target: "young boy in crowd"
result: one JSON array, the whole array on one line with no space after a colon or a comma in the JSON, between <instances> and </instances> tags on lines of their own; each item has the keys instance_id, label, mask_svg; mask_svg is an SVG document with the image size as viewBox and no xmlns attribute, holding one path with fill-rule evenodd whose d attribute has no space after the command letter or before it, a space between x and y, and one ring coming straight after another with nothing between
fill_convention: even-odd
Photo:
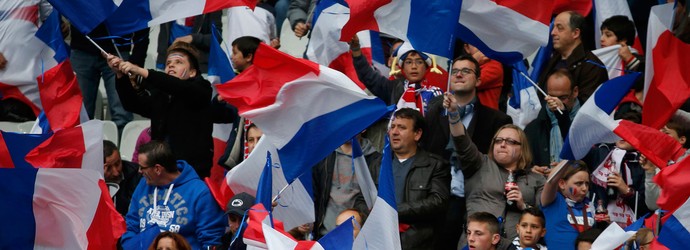
<instances>
[{"instance_id":1,"label":"young boy in crowd","mask_svg":"<svg viewBox=\"0 0 690 250\"><path fill-rule=\"evenodd\" d=\"M545 217L542 211L535 207L530 207L524 210L516 227L517 232L519 236L514 239L512 243L519 250L531 248L537 250L546 250L547 247L539 243L539 242L546 232L545 223Z\"/></svg>"},{"instance_id":2,"label":"young boy in crowd","mask_svg":"<svg viewBox=\"0 0 690 250\"><path fill-rule=\"evenodd\" d=\"M468 223L466 232L467 236L467 246L462 249L479 250L510 250L517 249L513 245L506 241L501 239L499 232L499 223L497 218L489 212L476 212L468 217Z\"/></svg>"}]
</instances>

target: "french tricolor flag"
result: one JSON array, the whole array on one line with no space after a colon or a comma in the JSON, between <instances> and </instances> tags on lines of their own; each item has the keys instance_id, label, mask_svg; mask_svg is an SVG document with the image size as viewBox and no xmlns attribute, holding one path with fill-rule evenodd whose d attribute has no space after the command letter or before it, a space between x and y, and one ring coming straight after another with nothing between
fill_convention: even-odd
<instances>
[{"instance_id":1,"label":"french tricolor flag","mask_svg":"<svg viewBox=\"0 0 690 250\"><path fill-rule=\"evenodd\" d=\"M364 156L362 152L361 147L357 139L353 138L351 141L352 145L353 170L358 183L362 194L369 209L372 209L377 196L377 190L369 171L368 165Z\"/></svg>"},{"instance_id":2,"label":"french tricolor flag","mask_svg":"<svg viewBox=\"0 0 690 250\"><path fill-rule=\"evenodd\" d=\"M685 43L673 35L669 28L674 14L673 3L653 6L649 17L647 41L648 48L645 67L645 104L643 108L643 124L655 128L662 128L668 120L690 96L690 73L687 69L687 65L690 65L690 44Z\"/></svg>"},{"instance_id":3,"label":"french tricolor flag","mask_svg":"<svg viewBox=\"0 0 690 250\"><path fill-rule=\"evenodd\" d=\"M367 221L362 228L359 234L355 240L353 249L402 249L400 240L397 207L395 200L395 190L392 169L392 158L389 139L386 135L381 165L379 179L378 195Z\"/></svg>"},{"instance_id":4,"label":"french tricolor flag","mask_svg":"<svg viewBox=\"0 0 690 250\"><path fill-rule=\"evenodd\" d=\"M307 58L312 61L339 71L346 75L361 88L366 88L360 81L354 68L352 57L348 43L339 41L341 30L350 17L350 10L344 1L330 0L322 0L315 6L311 35L306 53ZM357 32L361 44L363 39L369 38L369 30Z\"/></svg>"},{"instance_id":5,"label":"french tricolor flag","mask_svg":"<svg viewBox=\"0 0 690 250\"><path fill-rule=\"evenodd\" d=\"M410 42L415 49L429 53L446 57L452 57L455 31L455 23L458 18L459 2L454 0L345 0L350 8L350 18L342 29L340 40L347 42L358 32L364 30L375 30ZM433 32L429 32L430 27L433 27Z\"/></svg>"},{"instance_id":6,"label":"french tricolor flag","mask_svg":"<svg viewBox=\"0 0 690 250\"><path fill-rule=\"evenodd\" d=\"M0 211L4 211L0 217L3 222L0 226L0 248L5 249L115 249L118 236L125 232L123 219L115 210L101 174L96 171L87 169L39 169L27 168L25 169L0 169L0 191L3 195L0 205Z\"/></svg>"},{"instance_id":7,"label":"french tricolor flag","mask_svg":"<svg viewBox=\"0 0 690 250\"><path fill-rule=\"evenodd\" d=\"M344 142L363 130L387 112L386 106L380 99L369 96L348 78L339 72L303 59L298 59L274 49L262 43L256 51L254 64L227 84L217 86L219 94L227 101L238 108L240 115L252 120L263 131L264 135L248 158L228 173L226 180L234 193L246 192L254 195L262 169L255 167L264 165L268 151L273 159L273 196L277 195L290 183L290 188L284 189L274 215L290 228L313 221L313 201L309 193L311 175L306 173L314 165L334 150Z\"/></svg>"},{"instance_id":8,"label":"french tricolor flag","mask_svg":"<svg viewBox=\"0 0 690 250\"><path fill-rule=\"evenodd\" d=\"M257 1L245 0L147 0L121 0L122 2L119 8L111 15L106 20L106 25L111 35L120 35L132 33L142 29L182 18L195 16L238 6L248 6L253 10ZM82 12L87 12L91 10L80 8Z\"/></svg>"},{"instance_id":9,"label":"french tricolor flag","mask_svg":"<svg viewBox=\"0 0 690 250\"><path fill-rule=\"evenodd\" d=\"M53 39L52 32L55 28L59 31L60 22L58 18L52 16L47 19L40 29L36 25L38 14L38 8L29 1L3 1L0 5L0 22L0 48L13 48L3 50L2 53L8 62L5 69L0 70L0 93L3 98L12 98L22 101L31 107L37 116L42 109L37 82L37 77L42 77L43 72L53 68L68 57L67 51L58 47L64 44L61 34L59 40ZM53 15L57 15L57 11L53 11Z\"/></svg>"},{"instance_id":10,"label":"french tricolor flag","mask_svg":"<svg viewBox=\"0 0 690 250\"><path fill-rule=\"evenodd\" d=\"M577 160L581 159L587 154L594 144L602 142L614 142L620 139L613 131L619 126L619 121L614 121L611 114L617 106L620 101L627 93L640 73L634 72L610 80L599 86L592 96L584 103L572 122L569 132L564 142L560 155L561 159Z\"/></svg>"},{"instance_id":11,"label":"french tricolor flag","mask_svg":"<svg viewBox=\"0 0 690 250\"><path fill-rule=\"evenodd\" d=\"M665 222L659 234L658 241L670 249L686 249L686 247L690 246L690 199L687 199L684 204L677 209Z\"/></svg>"},{"instance_id":12,"label":"french tricolor flag","mask_svg":"<svg viewBox=\"0 0 690 250\"><path fill-rule=\"evenodd\" d=\"M457 30L459 38L476 47L488 57L508 64L519 62L536 51L539 47L547 45L549 38L549 24L554 2L547 0L538 1L514 0L480 1L472 0L461 0L461 8ZM510 37L510 42L506 42L506 37Z\"/></svg>"}]
</instances>

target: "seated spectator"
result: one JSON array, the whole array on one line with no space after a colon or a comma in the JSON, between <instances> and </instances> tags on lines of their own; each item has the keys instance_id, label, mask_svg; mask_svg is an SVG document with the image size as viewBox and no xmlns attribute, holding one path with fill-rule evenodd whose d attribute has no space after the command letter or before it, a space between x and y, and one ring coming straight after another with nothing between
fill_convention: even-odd
<instances>
[{"instance_id":1,"label":"seated spectator","mask_svg":"<svg viewBox=\"0 0 690 250\"><path fill-rule=\"evenodd\" d=\"M547 250L547 247L539 243L546 233L546 220L542 211L535 207L531 207L524 210L516 229L519 236L513 240L513 244L519 250L527 249L531 248L537 250Z\"/></svg>"},{"instance_id":2,"label":"seated spectator","mask_svg":"<svg viewBox=\"0 0 690 250\"><path fill-rule=\"evenodd\" d=\"M192 248L188 242L186 241L184 237L179 234L167 231L161 233L156 237L151 245L147 250L192 250Z\"/></svg>"},{"instance_id":3,"label":"seated spectator","mask_svg":"<svg viewBox=\"0 0 690 250\"><path fill-rule=\"evenodd\" d=\"M127 230L122 237L123 246L129 240L133 239L149 225L157 224L163 230L178 233L185 237L194 249L219 245L221 237L227 224L222 215L222 211L216 203L207 186L198 176L191 166L182 160L176 161L172 152L166 143L155 140L141 146L139 150L139 170L145 181L141 181L134 192L129 211L126 217Z\"/></svg>"},{"instance_id":4,"label":"seated spectator","mask_svg":"<svg viewBox=\"0 0 690 250\"><path fill-rule=\"evenodd\" d=\"M591 228L587 230L578 234L574 245L576 250L590 250L592 245L594 242L602 232L602 230L597 228Z\"/></svg>"},{"instance_id":5,"label":"seated spectator","mask_svg":"<svg viewBox=\"0 0 690 250\"><path fill-rule=\"evenodd\" d=\"M582 161L568 161L561 171L554 176L552 181L545 184L541 197L541 208L546 218L546 226L547 232L545 236L547 246L553 249L574 249L579 244L575 241L581 231L583 232L591 228L595 223L593 211L586 209L592 204L587 197L590 180L587 165Z\"/></svg>"},{"instance_id":6,"label":"seated spectator","mask_svg":"<svg viewBox=\"0 0 690 250\"><path fill-rule=\"evenodd\" d=\"M116 145L110 141L104 140L103 143L104 167L104 178L106 183L110 189L112 199L117 211L124 217L127 214L132 196L142 176L138 172L138 165L128 161L123 161L120 156L120 153Z\"/></svg>"},{"instance_id":7,"label":"seated spectator","mask_svg":"<svg viewBox=\"0 0 690 250\"><path fill-rule=\"evenodd\" d=\"M356 238L362 227L365 221L364 220L364 214L361 212L355 209L345 209L347 210L343 210L336 218L335 223L336 226L342 225L341 224L351 218L353 218L353 238Z\"/></svg>"},{"instance_id":8,"label":"seated spectator","mask_svg":"<svg viewBox=\"0 0 690 250\"><path fill-rule=\"evenodd\" d=\"M507 241L501 239L499 232L499 222L497 218L491 214L486 212L478 212L471 214L468 218L468 223L466 232L468 243L467 248L474 250L492 250L517 249Z\"/></svg>"},{"instance_id":9,"label":"seated spectator","mask_svg":"<svg viewBox=\"0 0 690 250\"><path fill-rule=\"evenodd\" d=\"M460 162L460 167L465 177L465 193L467 201L467 213L472 214L476 212L485 211L504 219L500 233L510 240L518 236L515 229L522 211L526 208L536 206L545 180L542 175L524 170L531 162L532 156L526 136L520 128L512 124L503 125L494 135L487 154L482 154L467 134L459 113L456 99L453 94L445 93L443 106L448 110L449 116L450 131ZM509 177L513 178L511 187L507 184Z\"/></svg>"}]
</instances>

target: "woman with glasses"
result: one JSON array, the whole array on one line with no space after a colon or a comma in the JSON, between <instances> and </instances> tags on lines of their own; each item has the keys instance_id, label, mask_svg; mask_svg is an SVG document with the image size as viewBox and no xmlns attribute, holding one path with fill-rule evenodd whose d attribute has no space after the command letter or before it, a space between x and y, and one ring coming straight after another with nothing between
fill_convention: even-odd
<instances>
[{"instance_id":1,"label":"woman with glasses","mask_svg":"<svg viewBox=\"0 0 690 250\"><path fill-rule=\"evenodd\" d=\"M501 233L504 238L513 239L517 236L516 227L523 209L536 206L545 181L544 176L524 170L532 160L532 156L525 133L518 127L512 124L504 125L497 130L489 147L488 154L482 154L467 134L457 109L457 102L453 94L445 93L443 106L448 110L450 130L456 150L459 156L461 169L465 177L465 193L467 201L467 214L472 214L476 212L488 212L501 219Z\"/></svg>"}]
</instances>

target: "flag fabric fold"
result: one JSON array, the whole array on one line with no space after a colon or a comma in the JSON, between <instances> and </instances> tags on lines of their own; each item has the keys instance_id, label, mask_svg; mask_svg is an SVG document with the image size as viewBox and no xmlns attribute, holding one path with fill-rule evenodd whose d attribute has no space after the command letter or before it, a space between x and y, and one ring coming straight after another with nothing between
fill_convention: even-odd
<instances>
[{"instance_id":1,"label":"flag fabric fold","mask_svg":"<svg viewBox=\"0 0 690 250\"><path fill-rule=\"evenodd\" d=\"M346 0L350 10L350 18L343 28L340 37L340 41L349 41L358 32L364 30L374 30L408 41L417 49L424 52L446 57L452 57L455 38L454 31L460 8L459 1L454 0L352 0ZM433 27L435 32L429 32L429 27Z\"/></svg>"},{"instance_id":2,"label":"flag fabric fold","mask_svg":"<svg viewBox=\"0 0 690 250\"><path fill-rule=\"evenodd\" d=\"M640 73L633 72L610 80L604 83L595 90L594 94L584 103L572 122L569 132L564 142L560 155L561 159L576 160L582 159L587 154L594 144L604 142L614 142L620 138L613 132L618 125L619 121L614 121L611 114L614 110L620 101L627 93L634 83L635 79L640 76Z\"/></svg>"},{"instance_id":3,"label":"flag fabric fold","mask_svg":"<svg viewBox=\"0 0 690 250\"><path fill-rule=\"evenodd\" d=\"M362 194L369 209L372 209L377 195L377 190L369 171L368 165L363 154L359 143L357 139L353 137L352 142L352 158L353 170Z\"/></svg>"},{"instance_id":4,"label":"flag fabric fold","mask_svg":"<svg viewBox=\"0 0 690 250\"><path fill-rule=\"evenodd\" d=\"M653 180L659 187L661 191L656 204L662 209L671 213L678 209L689 196L690 198L690 162L690 158L686 157L681 161L673 165L671 165L663 169L655 176Z\"/></svg>"},{"instance_id":5,"label":"flag fabric fold","mask_svg":"<svg viewBox=\"0 0 690 250\"><path fill-rule=\"evenodd\" d=\"M670 161L675 161L683 154L685 150L680 143L671 137L655 129L626 120L621 120L618 127L613 132L629 143L658 167L662 169L666 167Z\"/></svg>"},{"instance_id":6,"label":"flag fabric fold","mask_svg":"<svg viewBox=\"0 0 690 250\"><path fill-rule=\"evenodd\" d=\"M520 61L532 54L541 46L547 45L549 38L549 25L553 4L551 0L544 0L537 4L532 1L519 0L487 1L462 0L460 14L456 31L460 39L476 47L488 57L506 64L512 64ZM510 42L505 42L505 37L511 37Z\"/></svg>"},{"instance_id":7,"label":"flag fabric fold","mask_svg":"<svg viewBox=\"0 0 690 250\"><path fill-rule=\"evenodd\" d=\"M392 169L392 158L389 139L386 135L379 177L379 186L377 199L372 209L368 219L355 239L353 249L402 249L400 241L397 207L395 200L395 190Z\"/></svg>"},{"instance_id":8,"label":"flag fabric fold","mask_svg":"<svg viewBox=\"0 0 690 250\"><path fill-rule=\"evenodd\" d=\"M118 8L122 4L123 0L48 0L52 6L65 16L66 18L70 20L71 25L73 25L83 34L88 34L108 17L112 15Z\"/></svg>"},{"instance_id":9,"label":"flag fabric fold","mask_svg":"<svg viewBox=\"0 0 690 250\"><path fill-rule=\"evenodd\" d=\"M686 197L686 201L674 212L670 216L663 225L658 237L658 241L670 249L684 249L690 246L690 200Z\"/></svg>"},{"instance_id":10,"label":"flag fabric fold","mask_svg":"<svg viewBox=\"0 0 690 250\"><path fill-rule=\"evenodd\" d=\"M518 62L513 65L512 69L513 89L513 96L508 99L506 108L506 112L512 119L514 124L524 129L530 122L536 119L542 107L539 97L534 87L526 78L526 67L523 62ZM525 75L520 74L522 71Z\"/></svg>"}]
</instances>

